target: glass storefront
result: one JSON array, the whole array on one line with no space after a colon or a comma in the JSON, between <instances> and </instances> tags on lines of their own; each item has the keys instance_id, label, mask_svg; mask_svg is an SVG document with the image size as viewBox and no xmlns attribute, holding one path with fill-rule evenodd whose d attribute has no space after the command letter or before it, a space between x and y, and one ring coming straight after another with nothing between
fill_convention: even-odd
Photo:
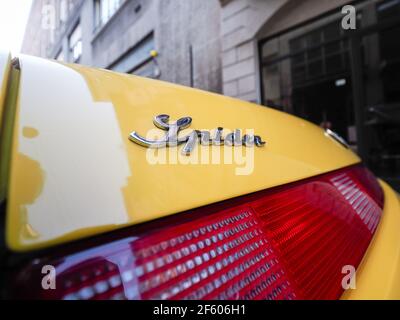
<instances>
[{"instance_id":1,"label":"glass storefront","mask_svg":"<svg viewBox=\"0 0 400 320\"><path fill-rule=\"evenodd\" d=\"M362 1L356 5L357 19L357 30L344 30L341 25L342 13L338 10L273 37L260 41L260 55L262 95L263 104L300 116L323 127L332 129L345 138L351 146L376 173L399 189L400 183L400 0L380 1Z\"/></svg>"}]
</instances>

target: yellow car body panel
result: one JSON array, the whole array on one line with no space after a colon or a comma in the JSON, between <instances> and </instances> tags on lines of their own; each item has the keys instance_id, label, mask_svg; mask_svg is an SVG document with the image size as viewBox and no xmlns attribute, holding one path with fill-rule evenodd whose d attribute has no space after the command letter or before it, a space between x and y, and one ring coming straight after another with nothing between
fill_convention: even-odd
<instances>
[{"instance_id":1,"label":"yellow car body panel","mask_svg":"<svg viewBox=\"0 0 400 320\"><path fill-rule=\"evenodd\" d=\"M11 62L10 55L3 53L0 52L0 123L2 123L3 115L3 111L5 103L6 93L7 86L10 69Z\"/></svg>"},{"instance_id":2,"label":"yellow car body panel","mask_svg":"<svg viewBox=\"0 0 400 320\"><path fill-rule=\"evenodd\" d=\"M11 169L8 183L7 222L6 228L7 244L12 250L23 252L61 244L113 230L163 217L204 205L284 184L345 167L360 162L359 158L327 135L318 127L306 121L268 108L218 95L162 82L74 65L69 65L24 56L20 57L21 71L11 152ZM173 120L190 115L193 119L192 129L211 129L221 126L228 129L252 129L267 142L266 147L241 150L254 152L254 168L250 174L238 175L236 170L242 166L235 164L150 164L147 158L149 150L129 141L128 136L134 130L144 135L153 128L152 119L159 114L169 114ZM400 199L390 187L381 181L385 197L383 216L372 242L357 271L356 280L357 289L345 291L341 299L400 298L400 234L397 228L400 224ZM180 160L193 161L195 153ZM195 150L201 153L205 147L197 145ZM221 154L230 148L221 145Z\"/></svg>"},{"instance_id":3,"label":"yellow car body panel","mask_svg":"<svg viewBox=\"0 0 400 320\"><path fill-rule=\"evenodd\" d=\"M384 191L384 208L381 220L373 239L362 261L357 270L355 280L356 288L347 290L342 296L342 299L400 299L400 234L399 230L400 222L400 197L387 184L381 181L381 185Z\"/></svg>"},{"instance_id":4,"label":"yellow car body panel","mask_svg":"<svg viewBox=\"0 0 400 320\"><path fill-rule=\"evenodd\" d=\"M10 66L11 62L10 55L0 52L0 129L2 129L6 99L7 87L9 78L10 70ZM4 200L5 196L5 189L6 185L4 181L5 169L3 162L3 156L1 156L0 161L0 201ZM0 142L0 154L2 155L1 149L2 149ZM2 136L2 130L0 130L0 136Z\"/></svg>"},{"instance_id":5,"label":"yellow car body panel","mask_svg":"<svg viewBox=\"0 0 400 320\"><path fill-rule=\"evenodd\" d=\"M13 122L16 92L18 85L18 71L11 67L11 55L0 52L0 202L2 202L6 199L9 170L10 153L13 127ZM14 82L10 79L16 80Z\"/></svg>"},{"instance_id":6,"label":"yellow car body panel","mask_svg":"<svg viewBox=\"0 0 400 320\"><path fill-rule=\"evenodd\" d=\"M55 245L155 219L197 207L295 181L357 163L361 160L353 153L325 134L321 128L299 118L261 106L218 95L159 81L74 65L67 65L38 58L20 56L21 75L14 130L8 198L6 235L8 246L14 251L26 251ZM149 150L128 140L133 129L143 135L155 127L151 120L158 114L169 114L172 120L187 116L194 118L190 129L213 129L219 126L229 129L252 129L267 142L266 146L252 148L236 147L251 154L249 162L254 161L250 174L238 176L236 170L244 165L233 164L150 164L146 157ZM180 161L196 160L196 152L202 152L205 146L197 146L191 156L181 156ZM221 154L234 148L220 146Z\"/></svg>"}]
</instances>

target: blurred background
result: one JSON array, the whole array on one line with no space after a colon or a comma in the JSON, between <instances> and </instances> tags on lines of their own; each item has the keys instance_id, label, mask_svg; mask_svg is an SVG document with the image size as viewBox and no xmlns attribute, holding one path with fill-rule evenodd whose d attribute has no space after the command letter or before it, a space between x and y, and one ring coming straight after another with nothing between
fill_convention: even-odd
<instances>
[{"instance_id":1,"label":"blurred background","mask_svg":"<svg viewBox=\"0 0 400 320\"><path fill-rule=\"evenodd\" d=\"M400 0L363 0L355 1L333 0L34 0L25 2L19 7L20 17L26 11L26 28L20 49L22 53L68 62L77 63L164 80L219 93L268 106L305 118L323 127L332 129L343 136L376 174L400 190ZM355 7L356 29L344 30L342 7L349 4Z\"/></svg>"}]
</instances>

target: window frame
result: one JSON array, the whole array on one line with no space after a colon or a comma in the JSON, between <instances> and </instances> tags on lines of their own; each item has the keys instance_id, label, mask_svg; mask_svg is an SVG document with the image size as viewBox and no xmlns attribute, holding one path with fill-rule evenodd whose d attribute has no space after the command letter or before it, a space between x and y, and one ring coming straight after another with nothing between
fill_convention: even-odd
<instances>
[{"instance_id":1,"label":"window frame","mask_svg":"<svg viewBox=\"0 0 400 320\"><path fill-rule=\"evenodd\" d=\"M80 22L81 21L78 21L75 26L70 33L68 37L68 47L70 58L71 58L73 63L79 63L83 53L82 29ZM79 31L79 33L76 40L72 42L73 38L78 31ZM79 51L80 51L78 56L75 56L76 52L75 50L80 47Z\"/></svg>"},{"instance_id":2,"label":"window frame","mask_svg":"<svg viewBox=\"0 0 400 320\"><path fill-rule=\"evenodd\" d=\"M154 59L149 52L152 50L156 50L156 44L155 39L154 32L152 31L144 37L133 46L129 49L123 54L115 61L106 68L112 70L119 72L123 72L127 74L135 74L147 65L154 63L154 68L158 67ZM147 56L142 59L139 59L137 63L124 70L125 71L114 69L119 66L130 57L140 53L140 48L146 48L147 44L150 48ZM156 78L156 76L153 76L149 78Z\"/></svg>"},{"instance_id":3,"label":"window frame","mask_svg":"<svg viewBox=\"0 0 400 320\"><path fill-rule=\"evenodd\" d=\"M117 13L128 0L94 0L93 4L94 8L94 29L95 31L100 29L110 21Z\"/></svg>"}]
</instances>

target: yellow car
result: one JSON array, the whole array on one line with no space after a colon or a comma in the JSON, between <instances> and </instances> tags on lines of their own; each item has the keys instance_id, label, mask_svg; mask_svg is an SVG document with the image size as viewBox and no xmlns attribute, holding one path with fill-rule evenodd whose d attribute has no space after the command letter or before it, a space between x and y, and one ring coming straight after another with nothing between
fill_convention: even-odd
<instances>
[{"instance_id":1,"label":"yellow car","mask_svg":"<svg viewBox=\"0 0 400 320\"><path fill-rule=\"evenodd\" d=\"M13 59L3 52L0 56L0 103L1 137L0 179L2 254L2 298L15 299L276 299L400 299L400 203L398 195L363 166L360 160L337 135L296 117L268 108L222 96L159 81L24 56Z\"/></svg>"}]
</instances>

